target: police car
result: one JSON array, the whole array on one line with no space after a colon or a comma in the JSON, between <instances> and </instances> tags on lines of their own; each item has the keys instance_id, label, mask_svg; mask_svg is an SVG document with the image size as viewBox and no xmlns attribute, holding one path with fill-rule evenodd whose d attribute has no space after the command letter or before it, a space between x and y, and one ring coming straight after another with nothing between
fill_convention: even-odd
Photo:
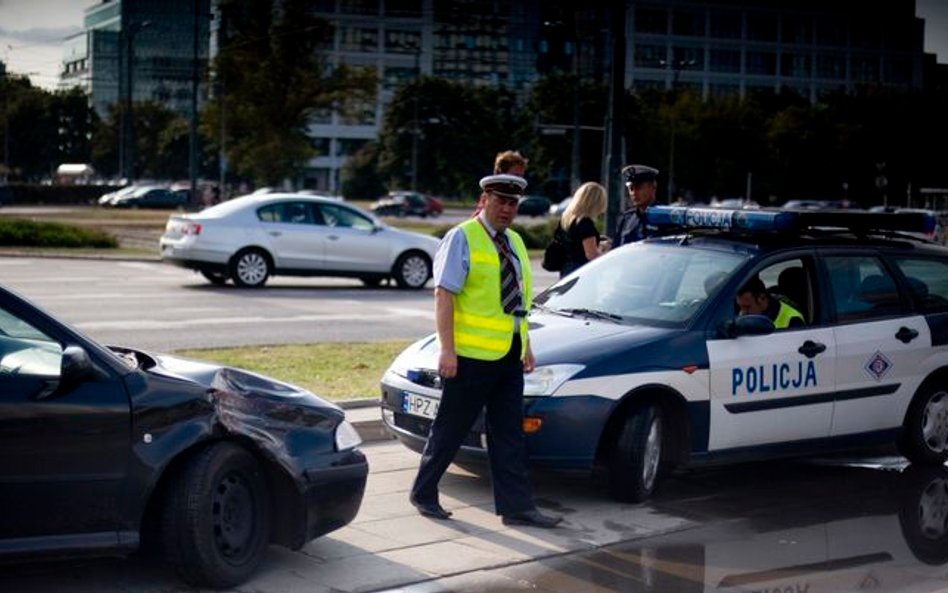
<instances>
[{"instance_id":1,"label":"police car","mask_svg":"<svg viewBox=\"0 0 948 593\"><path fill-rule=\"evenodd\" d=\"M888 214L846 211L757 211L652 206L647 220L661 231L658 236L617 249L577 270L537 296L528 322L538 369L526 376L524 428L531 466L605 473L615 499L639 502L652 494L659 476L679 466L817 453L846 448L893 443L915 464L943 464L948 457L948 250L907 234L930 231L935 220L921 213ZM388 430L410 448L421 451L440 398L436 338L431 335L415 343L398 356L382 378L382 416ZM738 288L756 275L775 297L793 306L805 319L805 326L777 329L766 315L739 316L735 300ZM462 464L485 458L486 437L479 422L455 459Z\"/></svg>"}]
</instances>

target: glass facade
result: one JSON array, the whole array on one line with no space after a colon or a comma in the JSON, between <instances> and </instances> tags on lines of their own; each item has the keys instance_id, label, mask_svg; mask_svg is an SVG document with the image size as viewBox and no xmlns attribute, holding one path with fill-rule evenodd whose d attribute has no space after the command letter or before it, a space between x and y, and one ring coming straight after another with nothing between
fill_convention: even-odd
<instances>
[{"instance_id":1,"label":"glass facade","mask_svg":"<svg viewBox=\"0 0 948 593\"><path fill-rule=\"evenodd\" d=\"M197 23L199 73L206 69L209 46L209 28L210 0L175 0L106 0L85 10L84 36L89 55L82 59L70 59L70 51L81 41L73 41L65 48L61 87L81 86L89 92L94 109L101 115L106 115L110 106L119 102L128 89L130 80L132 101L155 101L187 115L191 111L195 18ZM205 97L198 96L199 105Z\"/></svg>"}]
</instances>

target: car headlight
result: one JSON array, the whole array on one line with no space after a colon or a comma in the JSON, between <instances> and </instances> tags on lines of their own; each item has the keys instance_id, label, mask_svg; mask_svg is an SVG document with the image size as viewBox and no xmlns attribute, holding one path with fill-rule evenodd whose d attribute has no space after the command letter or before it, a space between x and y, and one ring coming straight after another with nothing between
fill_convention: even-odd
<instances>
[{"instance_id":1,"label":"car headlight","mask_svg":"<svg viewBox=\"0 0 948 593\"><path fill-rule=\"evenodd\" d=\"M342 451L354 448L362 443L362 439L352 424L344 420L337 426L335 433L335 444L337 451Z\"/></svg>"},{"instance_id":2,"label":"car headlight","mask_svg":"<svg viewBox=\"0 0 948 593\"><path fill-rule=\"evenodd\" d=\"M585 368L584 365L574 364L556 364L536 368L533 372L524 375L524 395L531 396L546 396L551 395L567 380Z\"/></svg>"}]
</instances>

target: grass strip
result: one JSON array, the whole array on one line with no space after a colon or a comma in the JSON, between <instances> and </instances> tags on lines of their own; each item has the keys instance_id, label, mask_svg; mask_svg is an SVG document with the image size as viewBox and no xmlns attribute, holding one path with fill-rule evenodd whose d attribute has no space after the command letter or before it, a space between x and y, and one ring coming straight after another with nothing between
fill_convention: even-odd
<instances>
[{"instance_id":1,"label":"grass strip","mask_svg":"<svg viewBox=\"0 0 948 593\"><path fill-rule=\"evenodd\" d=\"M380 397L379 383L382 375L397 355L413 341L411 339L373 342L344 342L312 344L295 344L207 349L189 349L175 351L176 355L204 360L241 368L262 374L305 388L326 399L336 401Z\"/></svg>"},{"instance_id":2,"label":"grass strip","mask_svg":"<svg viewBox=\"0 0 948 593\"><path fill-rule=\"evenodd\" d=\"M61 247L114 248L118 247L118 241L111 235L101 230L84 228L53 222L43 222L21 219L0 219L0 246L33 247Z\"/></svg>"}]
</instances>

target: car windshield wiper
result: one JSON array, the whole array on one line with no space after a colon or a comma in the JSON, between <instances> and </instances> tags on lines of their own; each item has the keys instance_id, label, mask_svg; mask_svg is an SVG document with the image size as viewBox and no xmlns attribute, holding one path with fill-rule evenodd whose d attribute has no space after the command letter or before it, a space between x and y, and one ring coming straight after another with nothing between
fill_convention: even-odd
<instances>
[{"instance_id":1,"label":"car windshield wiper","mask_svg":"<svg viewBox=\"0 0 948 593\"><path fill-rule=\"evenodd\" d=\"M567 309L558 310L571 315L580 315L616 322L620 322L624 320L621 316L603 311L585 308L567 308Z\"/></svg>"}]
</instances>

